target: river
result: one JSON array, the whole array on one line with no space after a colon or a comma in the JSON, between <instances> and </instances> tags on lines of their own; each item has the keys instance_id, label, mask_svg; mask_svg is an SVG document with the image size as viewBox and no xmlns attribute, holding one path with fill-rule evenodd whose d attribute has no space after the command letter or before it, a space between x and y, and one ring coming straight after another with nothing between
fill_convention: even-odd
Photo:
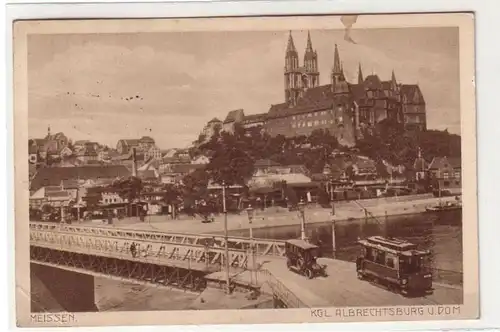
<instances>
[{"instance_id":1,"label":"river","mask_svg":"<svg viewBox=\"0 0 500 332\"><path fill-rule=\"evenodd\" d=\"M427 249L431 251L433 269L435 281L452 284L462 284L463 260L462 235L462 218L461 213L453 212L447 212L438 214L429 213L411 214L378 218L356 219L336 221L335 226L336 258L347 261L355 261L360 249L357 240L365 237L377 235L385 235L407 240L418 245L419 249ZM306 218L306 233L310 241L320 246L325 257L332 256L332 224L328 221L307 225L307 215ZM300 237L300 225L288 225L253 229L253 236L256 238L285 240ZM230 230L228 235L249 237L249 229Z\"/></svg>"}]
</instances>

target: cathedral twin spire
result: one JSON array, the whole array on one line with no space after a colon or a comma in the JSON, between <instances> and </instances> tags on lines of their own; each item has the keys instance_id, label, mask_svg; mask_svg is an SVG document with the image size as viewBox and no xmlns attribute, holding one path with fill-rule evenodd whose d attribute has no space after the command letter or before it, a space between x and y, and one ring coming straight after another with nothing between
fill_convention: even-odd
<instances>
[{"instance_id":1,"label":"cathedral twin spire","mask_svg":"<svg viewBox=\"0 0 500 332\"><path fill-rule=\"evenodd\" d=\"M315 87L319 85L319 77L317 52L313 49L311 37L309 31L308 33L303 66L299 66L299 58L298 54L291 31L290 32L286 49L285 62L285 98L288 103L292 104L296 104L297 100L302 96L304 89Z\"/></svg>"}]
</instances>

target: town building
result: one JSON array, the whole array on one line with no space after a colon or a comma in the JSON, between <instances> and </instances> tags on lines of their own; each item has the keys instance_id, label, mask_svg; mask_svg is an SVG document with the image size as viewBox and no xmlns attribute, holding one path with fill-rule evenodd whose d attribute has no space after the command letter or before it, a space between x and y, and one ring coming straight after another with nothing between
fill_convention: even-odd
<instances>
[{"instance_id":1,"label":"town building","mask_svg":"<svg viewBox=\"0 0 500 332\"><path fill-rule=\"evenodd\" d=\"M148 150L155 145L155 140L148 136L144 136L139 139L120 139L117 143L116 149L120 155L124 155L130 153L133 148L144 153Z\"/></svg>"},{"instance_id":2,"label":"town building","mask_svg":"<svg viewBox=\"0 0 500 332\"><path fill-rule=\"evenodd\" d=\"M390 120L391 124L401 126L407 130L426 130L426 104L420 88L417 84L403 84L397 81L394 70L390 80L384 81L374 74L364 77L360 63L357 82L348 82L345 76L338 46L335 45L333 64L328 84L320 85L320 74L318 68L318 54L313 48L311 37L308 33L307 43L304 55L303 65L299 65L299 56L290 32L285 53L284 78L284 102L272 105L267 113L247 115L241 109L229 112L223 124L224 131L233 132L235 123L239 123L247 129L256 126L262 126L265 131L272 136L282 135L286 137L309 135L316 129L325 129L335 136L342 145L353 146L366 129L370 129L385 120Z\"/></svg>"},{"instance_id":3,"label":"town building","mask_svg":"<svg viewBox=\"0 0 500 332\"><path fill-rule=\"evenodd\" d=\"M434 157L429 166L428 171L433 188L435 194L442 195L457 195L461 194L462 181L461 164L461 158L453 157L439 156L441 157Z\"/></svg>"},{"instance_id":4,"label":"town building","mask_svg":"<svg viewBox=\"0 0 500 332\"><path fill-rule=\"evenodd\" d=\"M108 165L104 166L98 165L85 165L87 166L63 167L49 167L39 168L33 178L30 184L30 192L34 192L43 187L50 186L61 186L61 182L64 180L76 180L86 186L90 186L110 183L114 180L130 176L131 172L125 167L121 165Z\"/></svg>"}]
</instances>

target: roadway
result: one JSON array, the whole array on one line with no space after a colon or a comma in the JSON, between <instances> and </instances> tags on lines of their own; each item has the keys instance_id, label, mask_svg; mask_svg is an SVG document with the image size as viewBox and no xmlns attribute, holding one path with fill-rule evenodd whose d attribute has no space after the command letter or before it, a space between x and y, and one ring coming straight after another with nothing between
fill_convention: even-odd
<instances>
[{"instance_id":1,"label":"roadway","mask_svg":"<svg viewBox=\"0 0 500 332\"><path fill-rule=\"evenodd\" d=\"M325 258L319 258L318 263L327 265L328 277L318 277L310 279L288 270L284 259L270 259L266 258L260 259L261 267L270 271L273 276L279 280L293 293L305 303L312 307L320 307L367 306L423 305L463 304L463 288L456 286L451 286L434 283L434 293L425 297L407 298L399 294L390 291L380 286L358 279L354 263L347 262Z\"/></svg>"}]
</instances>

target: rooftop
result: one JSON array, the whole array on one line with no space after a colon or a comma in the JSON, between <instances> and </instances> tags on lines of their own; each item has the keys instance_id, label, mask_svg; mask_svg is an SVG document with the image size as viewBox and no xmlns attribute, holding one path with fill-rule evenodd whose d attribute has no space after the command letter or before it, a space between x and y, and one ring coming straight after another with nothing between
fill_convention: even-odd
<instances>
[{"instance_id":1,"label":"rooftop","mask_svg":"<svg viewBox=\"0 0 500 332\"><path fill-rule=\"evenodd\" d=\"M65 167L50 167L40 168L35 175L30 185L30 190L37 190L42 187L49 186L60 186L63 180L93 180L126 177L131 175L130 171L123 165L108 165L104 166L100 165L86 165L88 166Z\"/></svg>"}]
</instances>

